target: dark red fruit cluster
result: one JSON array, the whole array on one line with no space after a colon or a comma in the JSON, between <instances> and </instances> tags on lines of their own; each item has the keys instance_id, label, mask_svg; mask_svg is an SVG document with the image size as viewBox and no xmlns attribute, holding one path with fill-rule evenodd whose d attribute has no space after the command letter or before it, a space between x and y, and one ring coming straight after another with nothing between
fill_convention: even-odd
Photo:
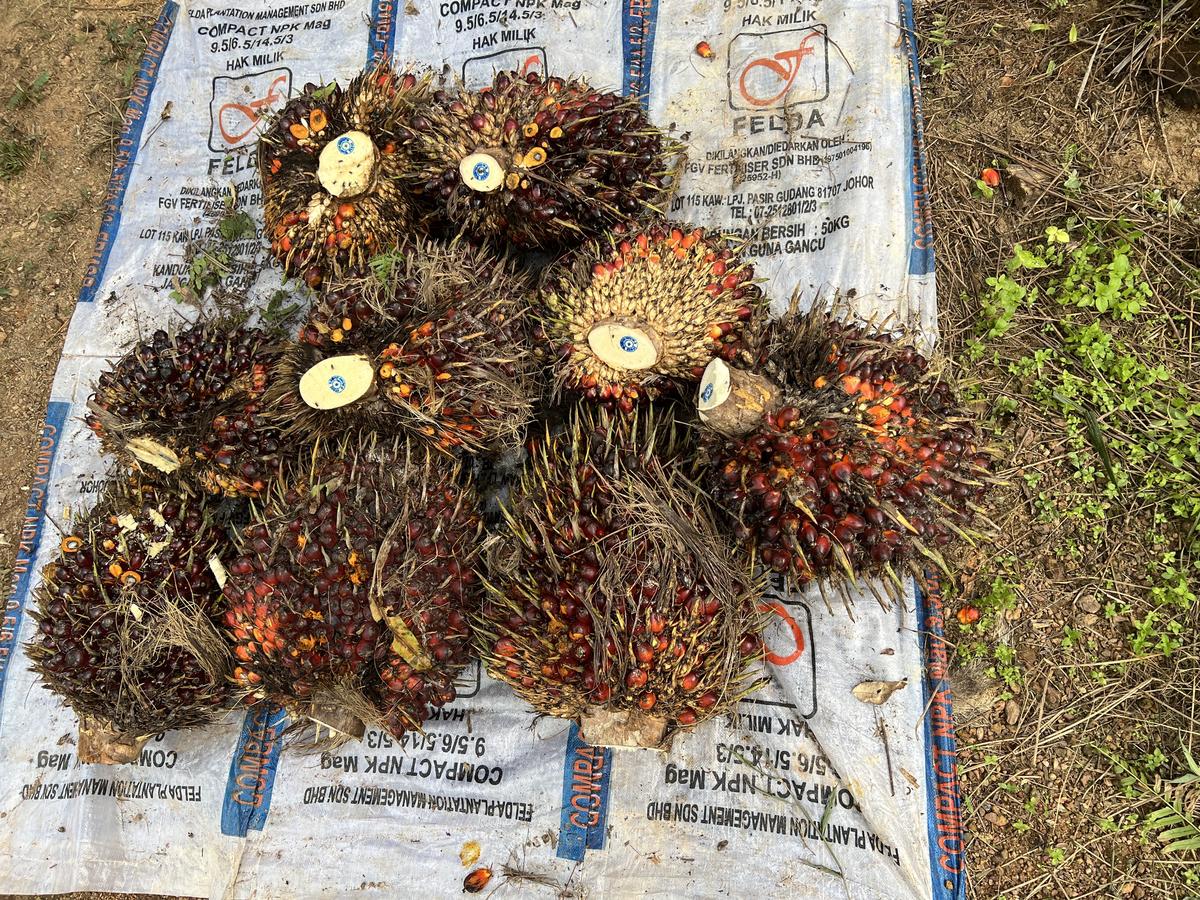
<instances>
[{"instance_id":1,"label":"dark red fruit cluster","mask_svg":"<svg viewBox=\"0 0 1200 900\"><path fill-rule=\"evenodd\" d=\"M738 538L753 542L763 563L802 580L840 574L879 573L906 565L936 563L938 550L973 525L972 505L986 490L991 462L969 424L955 417L953 392L944 380L927 375L928 361L914 348L867 336L860 329L831 325L835 336L827 343L828 355L815 378L811 370L797 372L796 379L811 378L809 389L794 391L783 407L765 417L761 429L741 439L713 437L715 464L707 478L714 499L737 517Z\"/></svg>"},{"instance_id":2,"label":"dark red fruit cluster","mask_svg":"<svg viewBox=\"0 0 1200 900\"><path fill-rule=\"evenodd\" d=\"M397 323L409 314L420 295L422 281L415 274L411 277L391 280L383 290L372 293L365 291L361 281L350 280L337 283L322 293L310 310L300 331L300 341L325 350L348 350L386 343L396 331Z\"/></svg>"},{"instance_id":3,"label":"dark red fruit cluster","mask_svg":"<svg viewBox=\"0 0 1200 900\"><path fill-rule=\"evenodd\" d=\"M506 72L497 74L490 86L478 91L434 92L432 109L413 120L414 189L447 220L473 235L504 240L520 248L554 247L602 232L617 222L637 218L658 205L673 182L675 147L651 125L637 103L618 95L594 90L583 81ZM464 184L459 169L460 161L477 152L492 153L505 169L503 183L495 190L482 193Z\"/></svg>"},{"instance_id":4,"label":"dark red fruit cluster","mask_svg":"<svg viewBox=\"0 0 1200 900\"><path fill-rule=\"evenodd\" d=\"M645 491L680 491L675 503L662 508L703 530L704 498L687 494L683 482L670 484L647 472L671 464L671 455L647 452L655 439L646 431L623 448L606 429L593 431L576 421L574 431L538 443L513 509L513 532L520 548L519 557L497 578L483 612L488 672L511 685L540 712L575 718L596 705L641 711L685 727L712 715L738 693L750 664L761 657L762 645L753 610L757 594L753 585L737 582L710 584L711 568L679 539L679 521L647 519L645 507L623 503L623 498ZM728 556L729 549L714 540L708 551Z\"/></svg>"},{"instance_id":5,"label":"dark red fruit cluster","mask_svg":"<svg viewBox=\"0 0 1200 900\"><path fill-rule=\"evenodd\" d=\"M62 697L79 715L94 717L121 732L139 736L209 722L226 701L227 685L207 671L184 641L164 640L169 619L174 633L220 612L222 596L208 565L222 535L206 519L203 500L177 495L150 485L118 485L62 539L58 558L49 566L37 596L37 634L27 650L45 686Z\"/></svg>"},{"instance_id":6,"label":"dark red fruit cluster","mask_svg":"<svg viewBox=\"0 0 1200 900\"><path fill-rule=\"evenodd\" d=\"M351 686L374 708L378 724L397 736L423 723L431 710L455 699L454 677L469 659L469 616L478 605L480 588L473 568L480 526L472 495L456 484L453 469L443 464L429 468L424 481L391 481L388 463L359 462L329 466L314 482L316 489L302 484L281 494L276 510L246 532L246 554L233 562L225 592L232 606L224 619L234 644L234 678L252 700L264 697L290 704L316 700L339 684Z\"/></svg>"},{"instance_id":7,"label":"dark red fruit cluster","mask_svg":"<svg viewBox=\"0 0 1200 900\"><path fill-rule=\"evenodd\" d=\"M136 345L111 368L101 373L89 405L94 409L85 420L102 439L109 439L114 428L127 438L135 433L153 435L156 430L168 435L203 421L220 402L238 392L250 393L262 382L262 365L270 340L265 333L255 328L229 328L217 323L202 322L174 335L159 329L149 339Z\"/></svg>"},{"instance_id":8,"label":"dark red fruit cluster","mask_svg":"<svg viewBox=\"0 0 1200 900\"><path fill-rule=\"evenodd\" d=\"M277 356L268 335L260 330L204 322L172 336L162 329L135 347L99 377L86 421L109 450L119 453L134 439L150 440L176 456L181 467L193 467L195 479L210 491L246 497L260 494L278 465L278 432L261 417L261 399L267 387L268 370Z\"/></svg>"},{"instance_id":9,"label":"dark red fruit cluster","mask_svg":"<svg viewBox=\"0 0 1200 900\"><path fill-rule=\"evenodd\" d=\"M274 478L278 477L283 461L281 437L276 427L267 421L261 397L246 397L244 402L212 418L206 437L197 446L195 452L198 462L198 480L206 490L228 496L257 496L263 493Z\"/></svg>"}]
</instances>

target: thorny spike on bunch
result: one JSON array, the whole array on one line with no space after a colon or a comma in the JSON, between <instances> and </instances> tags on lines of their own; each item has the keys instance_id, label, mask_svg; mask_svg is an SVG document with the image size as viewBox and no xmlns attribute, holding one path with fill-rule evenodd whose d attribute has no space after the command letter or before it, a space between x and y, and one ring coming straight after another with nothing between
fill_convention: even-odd
<instances>
[{"instance_id":1,"label":"thorny spike on bunch","mask_svg":"<svg viewBox=\"0 0 1200 900\"><path fill-rule=\"evenodd\" d=\"M536 357L527 351L525 314L530 286L509 264L482 250L420 242L404 245L391 257L387 272L337 284L315 307L301 332L301 342L284 355L272 379L271 406L289 432L303 438L363 426L412 434L444 451L500 449L517 445L539 392Z\"/></svg>"},{"instance_id":2,"label":"thorny spike on bunch","mask_svg":"<svg viewBox=\"0 0 1200 900\"><path fill-rule=\"evenodd\" d=\"M264 423L262 399L275 351L270 336L257 329L202 321L172 336L162 329L135 346L98 378L86 421L107 449L147 476L186 468L193 479L212 492L235 496L252 496L262 492L279 467L279 433Z\"/></svg>"},{"instance_id":3,"label":"thorny spike on bunch","mask_svg":"<svg viewBox=\"0 0 1200 900\"><path fill-rule=\"evenodd\" d=\"M410 167L408 148L413 136L411 123L416 110L429 104L430 76L395 71L385 62L358 75L345 90L335 84L305 85L303 92L284 107L267 128L259 141L259 170L263 185L265 233L275 255L289 275L299 275L311 288L343 272L363 273L368 259L388 248L414 224L416 213L409 195L397 178Z\"/></svg>"},{"instance_id":4,"label":"thorny spike on bunch","mask_svg":"<svg viewBox=\"0 0 1200 900\"><path fill-rule=\"evenodd\" d=\"M446 90L435 92L433 106L413 119L412 170L405 175L415 191L446 220L470 235L500 240L524 249L564 247L619 223L663 211L681 158L680 146L650 124L636 101L593 89L582 80L507 72L497 74L491 85L478 91Z\"/></svg>"},{"instance_id":5,"label":"thorny spike on bunch","mask_svg":"<svg viewBox=\"0 0 1200 900\"><path fill-rule=\"evenodd\" d=\"M729 562L735 556L714 525L705 496L685 476L687 448L670 422L655 422L649 410L618 419L605 412L579 409L567 428L531 443L529 465L506 513L508 533L493 548L482 622L481 653L491 675L508 683L540 713L582 720L586 737L600 743L616 718L628 728L620 740L649 746L661 742L666 732L710 719L758 687L754 664L762 658L763 613L757 605L765 583Z\"/></svg>"},{"instance_id":6,"label":"thorny spike on bunch","mask_svg":"<svg viewBox=\"0 0 1200 900\"><path fill-rule=\"evenodd\" d=\"M477 611L481 591L475 569L481 526L474 489L460 484L460 467L443 456L400 444L368 441L366 445L314 448L312 468L298 467L244 534L244 554L231 565L225 591L231 606L224 620L235 649L234 681L246 692L248 703L264 698L286 704L295 716L325 723L349 719L374 724L397 736L420 726L431 710L455 699L454 679L470 657L470 617Z\"/></svg>"},{"instance_id":7,"label":"thorny spike on bunch","mask_svg":"<svg viewBox=\"0 0 1200 900\"><path fill-rule=\"evenodd\" d=\"M36 636L28 646L29 656L44 685L63 699L81 718L81 730L99 734L103 761L128 762L135 758L146 738L161 731L204 725L215 719L228 700L229 653L212 621L222 613L221 594L209 562L225 535L209 521L211 500L164 487L132 481L115 483L89 513L76 519L37 591Z\"/></svg>"},{"instance_id":8,"label":"thorny spike on bunch","mask_svg":"<svg viewBox=\"0 0 1200 900\"><path fill-rule=\"evenodd\" d=\"M992 527L978 512L977 503L991 481L991 456L957 406L951 386L913 346L865 325L845 323L823 309L801 314L796 308L770 326L762 374L712 363L701 387L700 411L710 428L705 437L706 482L715 501L735 518L738 537L752 546L762 563L803 583L828 577L836 581L848 603L847 582L878 577L893 597L904 593L900 574L908 568L920 579L926 566L947 569L941 550L955 538L975 539L974 521Z\"/></svg>"},{"instance_id":9,"label":"thorny spike on bunch","mask_svg":"<svg viewBox=\"0 0 1200 900\"><path fill-rule=\"evenodd\" d=\"M626 412L639 400L656 397L683 382L697 382L712 357L732 359L755 320L765 313L761 289L753 282L753 270L720 235L677 223L660 222L629 230L622 229L581 251L571 262L552 275L542 296L544 337L560 355L557 372L562 386L591 400L617 404Z\"/></svg>"}]
</instances>

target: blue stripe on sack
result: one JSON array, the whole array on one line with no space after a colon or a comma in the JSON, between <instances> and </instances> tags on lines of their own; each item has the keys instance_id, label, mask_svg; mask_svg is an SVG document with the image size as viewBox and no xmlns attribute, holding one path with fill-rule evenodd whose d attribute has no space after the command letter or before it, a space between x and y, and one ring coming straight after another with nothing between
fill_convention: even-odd
<instances>
[{"instance_id":1,"label":"blue stripe on sack","mask_svg":"<svg viewBox=\"0 0 1200 900\"><path fill-rule=\"evenodd\" d=\"M626 96L636 97L643 106L647 106L653 57L658 0L623 0L622 15L622 44L624 71L623 92Z\"/></svg>"},{"instance_id":2,"label":"blue stripe on sack","mask_svg":"<svg viewBox=\"0 0 1200 900\"><path fill-rule=\"evenodd\" d=\"M260 703L247 711L236 751L231 763L221 814L221 830L223 835L245 837L250 829L262 830L268 814L281 745L281 736L288 723L286 711L280 705Z\"/></svg>"},{"instance_id":3,"label":"blue stripe on sack","mask_svg":"<svg viewBox=\"0 0 1200 900\"><path fill-rule=\"evenodd\" d=\"M114 164L106 192L98 237L83 279L79 302L88 303L93 301L103 277L113 245L119 232L124 198L141 143L141 136L161 63L166 51L179 9L178 3L167 1L150 34L124 115L124 120L114 153Z\"/></svg>"},{"instance_id":4,"label":"blue stripe on sack","mask_svg":"<svg viewBox=\"0 0 1200 900\"><path fill-rule=\"evenodd\" d=\"M581 861L587 849L597 850L604 848L612 749L592 746L583 741L577 724L571 723L565 754L559 842L556 853L558 858Z\"/></svg>"},{"instance_id":5,"label":"blue stripe on sack","mask_svg":"<svg viewBox=\"0 0 1200 900\"><path fill-rule=\"evenodd\" d=\"M394 53L397 18L395 14L397 0L372 0L367 61L368 66L378 62L391 59Z\"/></svg>"},{"instance_id":6,"label":"blue stripe on sack","mask_svg":"<svg viewBox=\"0 0 1200 900\"><path fill-rule=\"evenodd\" d=\"M71 405L61 401L53 401L48 404L40 437L33 480L18 542L12 577L12 590L0 621L0 699L2 699L8 669L16 657L18 639L34 571L34 567L45 521L45 506L49 493L50 478L64 427Z\"/></svg>"},{"instance_id":7,"label":"blue stripe on sack","mask_svg":"<svg viewBox=\"0 0 1200 900\"><path fill-rule=\"evenodd\" d=\"M935 268L932 219L928 193L928 186L918 52L911 0L899 0L901 14L903 18L903 36L908 53L909 87L905 98L909 121L909 136L907 156L909 176L906 193L909 206L909 275L931 275Z\"/></svg>"},{"instance_id":8,"label":"blue stripe on sack","mask_svg":"<svg viewBox=\"0 0 1200 900\"><path fill-rule=\"evenodd\" d=\"M952 696L950 687L945 679L948 663L941 598L940 583L935 575L927 573L926 579L930 588L928 597L918 585L915 590L922 652L926 675L922 682L924 707L927 711L924 720L924 737L927 750L926 769L927 806L932 900L965 900L965 866L961 814L961 802L956 763L957 746L952 713Z\"/></svg>"}]
</instances>

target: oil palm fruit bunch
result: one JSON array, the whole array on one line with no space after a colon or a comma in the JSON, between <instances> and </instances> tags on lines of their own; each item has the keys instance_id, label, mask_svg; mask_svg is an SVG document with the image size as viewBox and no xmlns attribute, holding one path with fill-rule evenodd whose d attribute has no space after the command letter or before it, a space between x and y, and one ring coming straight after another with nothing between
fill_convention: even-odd
<instances>
[{"instance_id":1,"label":"oil palm fruit bunch","mask_svg":"<svg viewBox=\"0 0 1200 900\"><path fill-rule=\"evenodd\" d=\"M244 552L230 567L225 592L231 605L224 619L235 657L234 680L250 703L264 698L285 704L297 718L312 720L349 735L360 736L362 725L376 725L398 736L421 725L431 710L455 699L454 679L470 658L470 619L480 603L481 589L475 570L481 527L475 492L463 483L458 465L440 454L399 444L370 442L366 447L342 445L328 461L298 472L277 490L244 535Z\"/></svg>"},{"instance_id":2,"label":"oil palm fruit bunch","mask_svg":"<svg viewBox=\"0 0 1200 900\"><path fill-rule=\"evenodd\" d=\"M271 405L291 432L307 438L317 434L362 428L401 432L426 440L443 451L497 449L519 444L522 428L530 417L539 391L537 358L529 352L526 327L528 284L511 266L483 250L415 241L389 255L389 265L351 283L341 284L318 302L301 332L301 341L282 357L271 386Z\"/></svg>"},{"instance_id":3,"label":"oil palm fruit bunch","mask_svg":"<svg viewBox=\"0 0 1200 900\"><path fill-rule=\"evenodd\" d=\"M289 275L300 275L311 288L344 271L363 271L369 258L391 246L397 236L415 223L411 199L396 177L409 168L408 147L413 112L429 103L429 77L394 70L384 62L358 75L345 89L334 83L318 86L311 84L285 106L266 129L259 142L259 169L263 184L265 230L273 253Z\"/></svg>"},{"instance_id":4,"label":"oil palm fruit bunch","mask_svg":"<svg viewBox=\"0 0 1200 900\"><path fill-rule=\"evenodd\" d=\"M709 427L704 446L708 464L707 485L715 501L735 517L737 537L753 547L762 563L803 583L830 578L842 588L862 576L879 577L894 597L905 590L898 573L908 568L920 579L926 565L948 568L941 550L956 537L975 539L974 523L988 524L975 505L990 483L991 456L957 406L951 385L912 344L864 325L846 322L824 309L802 314L796 308L770 326L765 366L759 371L735 368L718 359L709 365L698 393L699 414Z\"/></svg>"},{"instance_id":5,"label":"oil palm fruit bunch","mask_svg":"<svg viewBox=\"0 0 1200 900\"><path fill-rule=\"evenodd\" d=\"M279 434L264 421L262 405L269 369L275 358L274 342L262 330L214 322L200 322L172 335L162 329L138 344L99 376L85 420L107 449L144 474L169 473L184 469L210 492L249 497L261 492L279 465Z\"/></svg>"},{"instance_id":6,"label":"oil palm fruit bunch","mask_svg":"<svg viewBox=\"0 0 1200 900\"><path fill-rule=\"evenodd\" d=\"M507 533L490 557L479 644L490 675L509 684L540 713L581 720L586 739L599 745L658 746L670 732L710 719L758 687L757 664L763 654L760 596L764 586L718 532L704 494L686 476L691 449L672 425L643 410L629 417L581 407L563 428L531 442L528 466L505 511Z\"/></svg>"},{"instance_id":7,"label":"oil palm fruit bunch","mask_svg":"<svg viewBox=\"0 0 1200 900\"><path fill-rule=\"evenodd\" d=\"M701 229L662 221L633 228L623 228L582 250L550 276L543 294L542 334L558 357L556 372L561 387L596 402L615 404L627 412L636 402L672 391L681 384L698 382L708 362L715 357L731 359L765 311L762 292L753 281L753 269L722 236Z\"/></svg>"},{"instance_id":8,"label":"oil palm fruit bunch","mask_svg":"<svg viewBox=\"0 0 1200 900\"><path fill-rule=\"evenodd\" d=\"M495 75L492 85L478 91L438 90L431 106L413 119L412 168L405 176L415 191L441 218L470 235L500 240L523 249L552 248L574 244L619 222L637 219L663 206L674 181L680 147L649 123L636 101L593 89L583 80L506 72Z\"/></svg>"},{"instance_id":9,"label":"oil palm fruit bunch","mask_svg":"<svg viewBox=\"0 0 1200 900\"><path fill-rule=\"evenodd\" d=\"M57 557L46 567L37 595L37 631L27 650L43 685L63 699L80 717L80 759L95 762L129 762L136 759L147 738L161 731L205 725L215 719L228 701L229 654L214 623L222 612L222 594L210 563L226 535L213 521L211 499L144 482L124 480L113 485L90 512L76 519L61 543Z\"/></svg>"}]
</instances>

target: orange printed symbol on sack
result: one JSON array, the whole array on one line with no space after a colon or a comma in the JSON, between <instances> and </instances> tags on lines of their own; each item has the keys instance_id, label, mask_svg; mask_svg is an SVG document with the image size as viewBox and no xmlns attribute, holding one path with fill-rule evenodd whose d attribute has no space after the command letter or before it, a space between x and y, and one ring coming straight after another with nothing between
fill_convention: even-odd
<instances>
[{"instance_id":1,"label":"orange printed symbol on sack","mask_svg":"<svg viewBox=\"0 0 1200 900\"><path fill-rule=\"evenodd\" d=\"M519 71L520 75L524 76L531 72L541 73L542 69L542 61L540 53L533 53L526 58L522 63Z\"/></svg>"},{"instance_id":2,"label":"orange printed symbol on sack","mask_svg":"<svg viewBox=\"0 0 1200 900\"><path fill-rule=\"evenodd\" d=\"M810 30L795 48L777 52L773 56L753 58L743 67L738 80L739 92L746 102L757 107L769 107L778 103L791 89L800 71L802 61L817 52L813 42L823 36L818 32ZM776 93L769 96L762 96L762 91L776 89ZM757 74L759 79L751 79L752 74ZM755 70L765 70L765 79L763 72Z\"/></svg>"},{"instance_id":3,"label":"orange printed symbol on sack","mask_svg":"<svg viewBox=\"0 0 1200 900\"><path fill-rule=\"evenodd\" d=\"M768 649L765 655L766 661L778 666L786 666L796 661L803 654L805 647L805 641L802 629L785 605L779 601L764 601L758 605L761 611L771 611L781 619L787 627L794 646L788 653L779 653Z\"/></svg>"},{"instance_id":4,"label":"orange printed symbol on sack","mask_svg":"<svg viewBox=\"0 0 1200 900\"><path fill-rule=\"evenodd\" d=\"M285 99L290 77L286 74L280 74L272 81L264 97L244 102L227 102L220 106L217 115L217 124L223 138L230 144L237 144L251 133L273 106Z\"/></svg>"}]
</instances>

